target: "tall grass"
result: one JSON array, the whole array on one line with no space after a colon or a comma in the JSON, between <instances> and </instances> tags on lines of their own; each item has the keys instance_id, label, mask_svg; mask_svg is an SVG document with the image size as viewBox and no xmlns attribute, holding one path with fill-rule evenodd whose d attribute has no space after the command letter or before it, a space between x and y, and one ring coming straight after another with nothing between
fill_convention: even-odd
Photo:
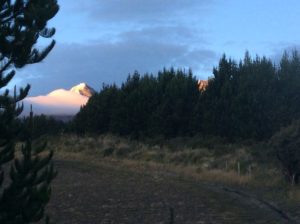
<instances>
[{"instance_id":1,"label":"tall grass","mask_svg":"<svg viewBox=\"0 0 300 224\"><path fill-rule=\"evenodd\" d=\"M117 137L112 135L91 136L81 137L73 135L63 135L61 136L51 137L48 142L50 147L61 154L64 153L83 153L95 156L99 158L110 158L160 164L166 166L171 166L174 168L184 170L185 174L212 181L231 182L237 184L245 184L250 182L255 174L259 170L259 166L255 161L249 150L246 146L242 145L225 144L222 139L210 138L212 139L194 138L178 138L171 140L164 141L160 140L147 140L140 142L126 138ZM251 165L252 173L250 174L248 169ZM238 168L239 163L240 174L237 173ZM214 145L212 141L216 141Z\"/></svg>"}]
</instances>

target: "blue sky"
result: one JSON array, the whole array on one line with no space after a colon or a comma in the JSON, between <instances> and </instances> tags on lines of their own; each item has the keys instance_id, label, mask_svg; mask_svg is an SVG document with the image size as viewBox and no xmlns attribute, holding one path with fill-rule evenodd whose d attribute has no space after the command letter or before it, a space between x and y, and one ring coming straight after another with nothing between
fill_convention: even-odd
<instances>
[{"instance_id":1,"label":"blue sky","mask_svg":"<svg viewBox=\"0 0 300 224\"><path fill-rule=\"evenodd\" d=\"M56 46L50 54L42 63L28 66L18 72L13 83L22 86L29 82L32 86L31 95L45 94L56 88L69 88L81 82L86 82L98 91L103 83L120 83L125 80L128 74L137 70L141 73L155 73L164 67L191 68L196 76L200 79L205 79L212 74L212 68L217 65L219 59L223 53L235 59L241 59L247 49L253 55L265 55L275 60L281 55L284 50L298 48L300 41L300 2L296 0L255 0L249 1L231 0L100 0L74 1L70 0L59 0L60 10L55 18L48 24L58 29L54 38L57 42ZM44 45L46 41L41 41L38 45Z\"/></svg>"}]
</instances>

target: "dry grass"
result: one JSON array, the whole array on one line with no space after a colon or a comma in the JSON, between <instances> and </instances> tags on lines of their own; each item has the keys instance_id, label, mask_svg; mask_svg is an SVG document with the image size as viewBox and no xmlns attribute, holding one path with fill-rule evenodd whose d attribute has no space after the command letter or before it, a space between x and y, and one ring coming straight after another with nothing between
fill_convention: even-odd
<instances>
[{"instance_id":1,"label":"dry grass","mask_svg":"<svg viewBox=\"0 0 300 224\"><path fill-rule=\"evenodd\" d=\"M234 171L229 171L214 169L204 169L198 166L194 165L178 165L170 163L160 163L153 161L146 161L135 160L123 158L107 157L103 158L99 152L91 155L88 151L84 152L68 152L60 150L56 152L55 157L61 159L66 160L89 161L90 164L97 166L98 162L117 163L119 168L123 166L128 170L132 170L143 173L157 173L157 175L173 175L180 176L184 178L190 178L207 182L216 183L221 183L231 185L247 185L251 184L252 176L246 175L239 175Z\"/></svg>"},{"instance_id":2,"label":"dry grass","mask_svg":"<svg viewBox=\"0 0 300 224\"><path fill-rule=\"evenodd\" d=\"M132 158L149 161L154 161L158 158L164 157L161 162L190 165L191 164L208 163L212 166L217 166L218 162L220 167L225 168L225 161L227 161L229 165L236 163L236 161L247 161L251 160L251 156L247 153L245 148L239 149L241 148L234 149L230 151L222 146L222 150L217 148L211 149L206 147L193 145L193 147L191 142L184 147L184 143L178 144L167 142L164 144L155 144L143 143L110 135L105 135L97 137L86 137L82 138L72 135L65 135L50 139L50 146L54 149L58 151L78 152L81 151L103 151L109 148L112 148L114 152L111 156L119 156L115 154L126 155L126 158ZM229 151L226 153L215 152L218 151ZM175 142L179 141L177 138ZM215 156L218 155L218 158Z\"/></svg>"},{"instance_id":3,"label":"dry grass","mask_svg":"<svg viewBox=\"0 0 300 224\"><path fill-rule=\"evenodd\" d=\"M168 172L175 172L184 176L190 176L198 179L229 184L240 185L263 186L270 187L282 184L282 178L279 171L271 168L265 168L256 162L249 152L250 150L245 146L227 145L212 146L212 142L204 143L209 146L204 148L201 144L196 144L198 140L178 139L164 143L160 142L143 143L111 135L106 135L87 137L78 137L74 135L64 135L48 139L49 147L53 149L58 153L60 157L68 157L72 156L73 160L77 157L88 156L89 161L97 160L98 158L117 161L134 169L148 168L160 170L168 170ZM240 175L237 174L238 163L240 167ZM183 141L187 141L186 147ZM292 195L298 195L293 192Z\"/></svg>"},{"instance_id":4,"label":"dry grass","mask_svg":"<svg viewBox=\"0 0 300 224\"><path fill-rule=\"evenodd\" d=\"M244 185L249 184L252 180L252 176L248 175L238 175L236 172L232 171L228 171L228 172L221 170L211 170L207 171L200 173L200 177L203 179L214 182L219 182L229 184L233 184Z\"/></svg>"},{"instance_id":5,"label":"dry grass","mask_svg":"<svg viewBox=\"0 0 300 224\"><path fill-rule=\"evenodd\" d=\"M299 204L300 200L300 188L298 187L291 187L288 191L288 197L291 201L298 202Z\"/></svg>"}]
</instances>

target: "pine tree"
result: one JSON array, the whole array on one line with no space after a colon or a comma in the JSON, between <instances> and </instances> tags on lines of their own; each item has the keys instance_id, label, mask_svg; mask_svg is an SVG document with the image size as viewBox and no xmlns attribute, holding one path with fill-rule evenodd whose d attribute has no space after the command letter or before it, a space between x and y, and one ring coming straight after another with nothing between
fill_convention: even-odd
<instances>
[{"instance_id":1,"label":"pine tree","mask_svg":"<svg viewBox=\"0 0 300 224\"><path fill-rule=\"evenodd\" d=\"M55 44L54 39L45 49L39 50L34 47L40 37L47 38L51 38L55 32L55 28L47 29L47 21L54 17L59 8L56 0L0 0L0 90L2 93L0 96L0 223L15 224L33 223L41 220L44 216L44 209L50 197L50 187L49 185L55 174L51 160L53 153L42 153L44 145L39 144L34 146L30 131L27 134L26 140L22 148L20 153L16 151L15 141L18 131L15 125L16 117L22 113L23 106L18 103L26 97L30 89L29 85L20 89L18 95L16 89L12 97L8 90L3 90L10 82L15 74L15 68L21 68L29 64L37 63L43 60L53 48Z\"/></svg>"}]
</instances>

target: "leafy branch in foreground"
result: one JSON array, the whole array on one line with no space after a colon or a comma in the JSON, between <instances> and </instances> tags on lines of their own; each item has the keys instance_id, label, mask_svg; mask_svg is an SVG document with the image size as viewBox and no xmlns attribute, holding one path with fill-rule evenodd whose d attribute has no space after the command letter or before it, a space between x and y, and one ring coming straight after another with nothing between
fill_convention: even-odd
<instances>
[{"instance_id":1,"label":"leafy branch in foreground","mask_svg":"<svg viewBox=\"0 0 300 224\"><path fill-rule=\"evenodd\" d=\"M11 81L16 73L14 68L22 68L26 65L40 62L45 58L55 45L54 39L46 48L40 50L35 47L39 37L50 38L55 34L55 28L47 28L47 22L57 14L59 8L56 0L1 0L0 3L0 223L11 224L23 224L36 222L44 217L44 209L50 197L50 182L56 176L51 162L53 153L43 153L43 145L33 143L31 131L28 132L25 143L21 148L20 152L16 151L16 137L19 131L16 125L16 117L22 113L23 105L18 105L28 94L30 87L29 85L20 89L17 95L16 87L13 96L10 95L8 90L4 89Z\"/></svg>"},{"instance_id":2,"label":"leafy branch in foreground","mask_svg":"<svg viewBox=\"0 0 300 224\"><path fill-rule=\"evenodd\" d=\"M46 153L44 151L46 145L45 142L39 141L33 142L31 137L33 128L32 125L32 111L30 117L31 123L30 121L31 126L28 131L25 143L21 147L19 154L17 153L14 160L11 164L9 174L11 181L8 187L4 189L0 202L0 223L30 223L39 221L44 215L45 207L49 200L51 192L50 183L57 174L54 170L52 161L53 151ZM1 180L1 184L3 184L3 177ZM2 178L3 176L3 170L2 172Z\"/></svg>"}]
</instances>

